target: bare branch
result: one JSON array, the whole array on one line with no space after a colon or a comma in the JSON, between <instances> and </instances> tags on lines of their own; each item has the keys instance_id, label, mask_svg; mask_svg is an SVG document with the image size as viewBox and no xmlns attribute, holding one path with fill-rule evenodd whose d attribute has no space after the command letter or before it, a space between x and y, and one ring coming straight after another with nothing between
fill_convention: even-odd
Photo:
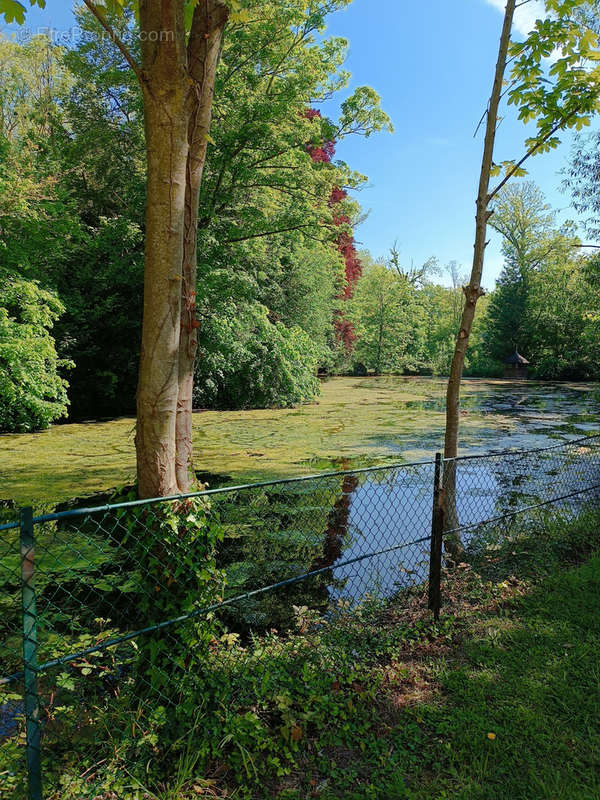
<instances>
[{"instance_id":1,"label":"bare branch","mask_svg":"<svg viewBox=\"0 0 600 800\"><path fill-rule=\"evenodd\" d=\"M140 67L137 63L128 49L104 16L96 6L93 0L83 0L85 5L98 21L103 28L108 34L123 56L140 82L141 83L142 72Z\"/></svg>"}]
</instances>

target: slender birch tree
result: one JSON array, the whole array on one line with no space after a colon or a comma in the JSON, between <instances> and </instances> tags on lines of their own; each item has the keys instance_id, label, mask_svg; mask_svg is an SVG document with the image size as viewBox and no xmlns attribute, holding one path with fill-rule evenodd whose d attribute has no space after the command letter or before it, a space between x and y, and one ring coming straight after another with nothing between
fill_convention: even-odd
<instances>
[{"instance_id":1,"label":"slender birch tree","mask_svg":"<svg viewBox=\"0 0 600 800\"><path fill-rule=\"evenodd\" d=\"M446 412L444 489L440 499L444 506L446 531L455 531L459 526L456 490L456 458L458 454L461 380L471 331L478 301L484 293L482 282L488 223L493 213L493 200L512 177L526 175L523 165L534 154L546 152L559 144L558 132L574 126L578 129L589 123L591 115L599 110L600 70L596 63L600 60L596 34L587 28L580 12L586 0L546 0L546 17L537 21L534 29L523 42L511 44L511 34L516 10L523 2L507 0L492 90L485 115L485 136L476 207L476 224L473 263L469 284L463 288L465 301L450 372L446 398ZM501 102L506 92L510 103L519 107L519 118L525 122L537 120L537 134L526 141L526 151L518 161L493 162ZM462 545L458 536L447 536L446 547L455 557L461 557ZM509 55L513 62L510 85L505 89L505 77ZM504 175L494 189L490 190L491 179L504 171Z\"/></svg>"}]
</instances>

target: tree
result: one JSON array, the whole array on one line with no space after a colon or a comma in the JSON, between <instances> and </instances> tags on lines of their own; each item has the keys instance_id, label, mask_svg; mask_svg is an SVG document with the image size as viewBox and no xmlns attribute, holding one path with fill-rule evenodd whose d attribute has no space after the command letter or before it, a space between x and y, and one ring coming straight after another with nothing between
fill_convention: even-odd
<instances>
[{"instance_id":1,"label":"tree","mask_svg":"<svg viewBox=\"0 0 600 800\"><path fill-rule=\"evenodd\" d=\"M490 224L502 237L502 251L506 261L490 303L486 330L486 349L490 358L500 364L516 348L526 349L528 343L527 316L531 278L556 247L560 248L559 235L554 226L555 215L545 201L543 194L533 182L528 181L515 185L507 185L496 197Z\"/></svg>"},{"instance_id":2,"label":"tree","mask_svg":"<svg viewBox=\"0 0 600 800\"><path fill-rule=\"evenodd\" d=\"M495 291L491 295L484 333L485 354L500 368L504 358L517 346L532 363L533 374L545 379L590 379L596 374L592 354L596 352L592 309L597 292L593 285L594 261L581 256L579 239L574 235L574 225L568 222L559 229L554 226L555 215L534 183L527 183L505 188L498 196L494 215L490 222L503 236L503 250L506 261Z\"/></svg>"},{"instance_id":3,"label":"tree","mask_svg":"<svg viewBox=\"0 0 600 800\"><path fill-rule=\"evenodd\" d=\"M503 250L506 262L496 288L489 298L488 312L483 320L483 351L476 368L485 371L485 360L501 374L505 358L515 346L532 362L531 370L535 376L544 379L593 379L598 373L598 331L594 309L598 302L595 259L583 256L572 223L565 223L559 230L553 225L555 216L534 184L528 183L505 188L498 196L495 213L490 222L503 234Z\"/></svg>"},{"instance_id":4,"label":"tree","mask_svg":"<svg viewBox=\"0 0 600 800\"><path fill-rule=\"evenodd\" d=\"M310 105L320 103L345 87L349 76L343 68L347 50L346 40L321 36L326 14L347 4L347 0L319 3L296 0L287 4L264 3L255 25L231 28L224 45L223 66L217 76L215 95L215 128L200 198L200 242L198 302L202 307L199 331L200 353L214 350L209 336L215 329L217 306L207 302L203 286L209 287L214 300L214 276L220 274L224 292L242 313L255 301L267 306L273 319L302 326L320 345L326 341L335 350L331 332L334 313L343 306L343 297L355 282L359 266L352 238L352 225L359 208L346 193L366 180L334 157L335 142L351 135L368 135L391 126L374 91L362 86L343 102L339 119L328 119ZM321 365L330 367L334 356L323 351ZM345 260L346 284L340 278L340 255ZM197 376L207 375L206 369L199 364ZM336 313L338 336L343 323ZM223 278L233 270L238 279Z\"/></svg>"},{"instance_id":5,"label":"tree","mask_svg":"<svg viewBox=\"0 0 600 800\"><path fill-rule=\"evenodd\" d=\"M260 152L261 131L268 134L277 115L289 107L290 90L303 99L303 112L310 105L309 87L318 90L316 97L326 98L334 88L345 85L348 75L342 71L340 57L345 47L340 40L325 41L321 47L313 47L315 35L322 31L326 14L350 0L295 0L285 5L248 0L243 9L239 0L167 0L163 4L144 2L131 4L138 22L129 22L127 2L112 0L105 5L85 0L85 4L107 36L108 44L120 53L119 71L129 67L141 87L146 149L146 204L142 346L137 397L138 416L136 442L140 496L170 494L190 486L192 385L198 330L197 305L198 217L202 228L222 215L221 196L225 187L250 208L255 190L271 190L270 209L275 197L305 195L306 201L294 217L315 203L303 184L294 184L293 160L300 151L310 160L306 148L310 135L295 143L290 135L301 115L289 114L288 125L278 129L287 138L285 149ZM257 91L233 95L239 124L229 130L238 140L234 147L227 147L206 216L199 197L208 144L215 141L209 134L216 77L224 28L231 17L230 32L242 32L235 47L226 56L233 56L221 72L224 84L236 85L241 73ZM344 102L336 135L366 134L387 124L387 118L375 108L378 99L373 90L363 86ZM305 227L306 222L286 223L284 228L250 229L244 216L242 230L229 229L228 244ZM0 11L8 19L24 20L25 8L14 0L2 0ZM255 170L252 182L245 182L240 152ZM338 61L332 80L321 83L318 75L331 73L327 66ZM233 109L221 102L218 129ZM312 126L320 142L323 125ZM322 172L339 175L340 165ZM284 206L289 213L296 205L291 201ZM113 95L112 100L118 106L122 97ZM256 168L264 170L258 182ZM353 181L348 170L340 168Z\"/></svg>"},{"instance_id":6,"label":"tree","mask_svg":"<svg viewBox=\"0 0 600 800\"><path fill-rule=\"evenodd\" d=\"M212 316L207 326L206 346L202 348L197 368L200 378L197 382L194 395L197 405L221 408L246 408L287 407L314 398L320 389L317 373L321 352L305 331L298 326L287 326L270 318L268 309L257 302L240 308L233 305L221 309L224 313Z\"/></svg>"},{"instance_id":7,"label":"tree","mask_svg":"<svg viewBox=\"0 0 600 800\"><path fill-rule=\"evenodd\" d=\"M61 56L62 48L54 47L45 35L37 35L23 45L0 37L0 135L11 142L22 141L31 136L45 136L49 134L51 120L56 110L57 98L62 98L66 96L70 83L70 76L63 66Z\"/></svg>"},{"instance_id":8,"label":"tree","mask_svg":"<svg viewBox=\"0 0 600 800\"><path fill-rule=\"evenodd\" d=\"M365 269L356 287L353 299L348 303L348 317L356 332L355 358L379 375L385 372L401 373L407 370L415 370L420 365L424 334L423 326L424 316L414 288L406 278L395 273L383 264L370 262L365 258Z\"/></svg>"},{"instance_id":9,"label":"tree","mask_svg":"<svg viewBox=\"0 0 600 800\"><path fill-rule=\"evenodd\" d=\"M460 387L467 349L478 300L484 293L481 285L488 223L492 214L491 203L511 178L524 174L523 164L532 156L555 147L560 142L556 134L565 127L589 125L589 117L598 107L598 84L600 68L585 69L585 59L598 60L600 55L596 49L597 38L593 32L582 27L576 13L583 0L546 0L547 18L537 21L535 28L523 43L513 44L511 49L513 82L508 90L509 102L519 107L519 117L526 122L533 119L537 121L537 135L526 141L526 153L517 161L504 161L501 166L494 163L494 150L515 9L517 0L507 0L492 91L484 117L486 121L483 153L477 199L476 228L473 263L469 284L464 289L465 303L451 368L446 400L445 456L447 463L445 474L445 491L441 496L445 505L447 529L459 527L456 509L456 465L460 412ZM553 63L546 74L542 59L551 55L558 48L562 56ZM505 174L496 187L490 192L491 178L501 172L503 166ZM456 556L460 554L460 542L447 539L448 544Z\"/></svg>"},{"instance_id":10,"label":"tree","mask_svg":"<svg viewBox=\"0 0 600 800\"><path fill-rule=\"evenodd\" d=\"M39 288L38 284L20 279L5 279L0 284L0 395L2 399L0 406L0 432L27 432L46 427L53 421L66 415L67 407L66 381L59 376L59 370L69 365L58 358L51 332L53 324L65 309L54 295Z\"/></svg>"},{"instance_id":11,"label":"tree","mask_svg":"<svg viewBox=\"0 0 600 800\"><path fill-rule=\"evenodd\" d=\"M461 316L464 298L460 287L449 287L428 283L420 291L422 305L427 318L424 351L424 367L435 375L448 375L451 363L454 346L456 332ZM470 348L474 345L471 339Z\"/></svg>"},{"instance_id":12,"label":"tree","mask_svg":"<svg viewBox=\"0 0 600 800\"><path fill-rule=\"evenodd\" d=\"M305 20L306 1L264 6L252 25L232 25L224 45L224 64L218 72L215 90L216 121L205 168L199 208L199 267L196 308L200 352L215 353L215 315L227 308L250 320L255 302L269 308L268 319L304 328L321 350L320 364L332 368L337 342L332 330L337 296L345 293L340 268L340 239L351 239L351 221L357 217L357 206L339 186L352 187L364 180L341 163L318 158L319 151L329 152L328 136L368 135L388 123L373 92L363 87L348 98L339 120L329 120L306 107L330 95L348 81L343 66L347 43L340 39L315 38L324 18L318 13ZM94 15L83 8L76 12L78 26L85 34L74 49L64 52L41 39L38 48L8 42L13 72L0 75L0 93L10 104L19 93L20 115L28 134L13 161L39 183L47 176L54 192L68 201L68 207L29 222L26 214L17 214L6 252L21 272L57 292L67 309L54 329L60 353L76 362L69 374L72 419L127 414L134 412L135 373L143 295L143 218L145 167L142 96L137 79ZM65 91L54 87L44 136L36 130L38 92L13 90L13 74L36 75L38 70L37 49L57 62L51 70L64 76ZM139 44L131 13L110 20L132 54L139 60ZM223 282L222 297L216 303L213 274ZM198 366L197 380L205 379L208 367ZM245 279L229 280L233 271Z\"/></svg>"},{"instance_id":13,"label":"tree","mask_svg":"<svg viewBox=\"0 0 600 800\"><path fill-rule=\"evenodd\" d=\"M530 291L529 326L529 348L536 375L547 380L596 380L600 373L598 357L600 350L598 319L598 287L593 285L595 267L586 258L579 256L568 240L564 240L564 250L554 252L541 269L532 276Z\"/></svg>"},{"instance_id":14,"label":"tree","mask_svg":"<svg viewBox=\"0 0 600 800\"><path fill-rule=\"evenodd\" d=\"M0 170L7 173L6 190L10 201L2 225L3 262L14 272L57 294L66 309L52 329L59 355L75 363L68 373L70 419L86 419L134 413L142 306L143 274L143 228L145 167L141 97L135 74L121 68L112 42L102 38L100 23L82 7L76 11L78 26L84 34L76 48L65 51L41 35L22 45L0 39L0 60L8 63L11 69L0 73L0 109L19 107L19 126L13 126ZM118 21L120 35L129 36L127 18Z\"/></svg>"},{"instance_id":15,"label":"tree","mask_svg":"<svg viewBox=\"0 0 600 800\"><path fill-rule=\"evenodd\" d=\"M329 199L329 206L335 210L333 221L334 225L342 229L337 238L337 248L344 260L345 279L339 295L341 301L348 301L353 297L356 285L362 273L363 266L358 254L353 233L349 228L351 224L351 217L347 207L348 194L346 190L334 185L331 191ZM351 353L356 337L356 333L351 322L345 317L343 309L337 308L335 312L335 323L337 336L342 352L342 359ZM331 164L335 153L335 141L331 140L321 143L309 145L308 150L314 162ZM312 109L307 113L310 119L322 118L320 112Z\"/></svg>"},{"instance_id":16,"label":"tree","mask_svg":"<svg viewBox=\"0 0 600 800\"><path fill-rule=\"evenodd\" d=\"M138 409L136 436L138 487L140 496L167 495L187 490L190 485L192 381L196 339L195 303L196 291L196 244L198 195L209 137L214 84L222 37L231 9L221 0L166 0L160 4L141 1L137 10L140 24L141 62L137 61L110 22L104 6L85 0L85 4L109 35L140 82L143 98L147 169L147 195L145 228L144 311L137 405ZM15 0L3 0L0 10L6 20L24 22L25 8ZM108 4L111 12L122 13L124 3L114 0Z\"/></svg>"},{"instance_id":17,"label":"tree","mask_svg":"<svg viewBox=\"0 0 600 800\"><path fill-rule=\"evenodd\" d=\"M428 259L422 266L416 268L412 259L410 267L406 267L401 264L400 252L396 241L390 249L389 256L386 261L388 268L393 270L402 278L415 288L422 288L428 283L429 279L432 275L440 274L440 268L437 259L433 257Z\"/></svg>"},{"instance_id":18,"label":"tree","mask_svg":"<svg viewBox=\"0 0 600 800\"><path fill-rule=\"evenodd\" d=\"M487 111L486 129L477 200L476 229L473 264L469 284L464 288L465 300L459 332L451 365L446 398L446 412L444 488L442 499L445 505L445 524L447 530L455 530L458 526L456 499L456 458L458 454L458 439L460 412L460 388L468 344L478 299L485 293L481 286L486 240L487 223L492 213L488 210L490 201L489 188L493 164L493 155L503 83L516 4L516 0L508 0L505 13L493 86ZM457 537L446 537L446 546L455 556L459 556L462 549Z\"/></svg>"}]
</instances>

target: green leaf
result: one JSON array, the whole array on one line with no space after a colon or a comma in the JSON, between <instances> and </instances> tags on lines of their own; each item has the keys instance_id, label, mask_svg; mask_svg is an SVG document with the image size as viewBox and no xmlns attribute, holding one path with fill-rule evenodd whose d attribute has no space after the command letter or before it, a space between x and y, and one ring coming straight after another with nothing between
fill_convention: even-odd
<instances>
[{"instance_id":1,"label":"green leaf","mask_svg":"<svg viewBox=\"0 0 600 800\"><path fill-rule=\"evenodd\" d=\"M25 19L26 9L21 3L16 0L0 0L0 16L4 16L6 23L10 24L14 22L20 25L25 24Z\"/></svg>"},{"instance_id":2,"label":"green leaf","mask_svg":"<svg viewBox=\"0 0 600 800\"><path fill-rule=\"evenodd\" d=\"M186 31L188 34L191 29L194 13L199 1L200 0L189 0L185 6L185 23Z\"/></svg>"}]
</instances>

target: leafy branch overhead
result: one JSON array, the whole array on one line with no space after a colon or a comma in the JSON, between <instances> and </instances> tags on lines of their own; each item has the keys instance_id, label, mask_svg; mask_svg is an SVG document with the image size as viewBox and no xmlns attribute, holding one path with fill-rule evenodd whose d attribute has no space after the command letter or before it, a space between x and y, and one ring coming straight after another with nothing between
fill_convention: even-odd
<instances>
[{"instance_id":1,"label":"leafy branch overhead","mask_svg":"<svg viewBox=\"0 0 600 800\"><path fill-rule=\"evenodd\" d=\"M525 140L526 151L520 160L507 160L493 166L491 176L505 175L492 194L493 198L512 176L519 177L526 174L523 165L531 156L548 152L560 144L560 131L570 128L578 130L590 125L591 118L600 108L600 50L596 33L586 26L582 12L587 5L587 0L546 0L546 18L536 20L534 28L523 41L511 43L509 54L512 62L507 104L517 106L519 119L526 123L535 122L537 130L535 135Z\"/></svg>"}]
</instances>

